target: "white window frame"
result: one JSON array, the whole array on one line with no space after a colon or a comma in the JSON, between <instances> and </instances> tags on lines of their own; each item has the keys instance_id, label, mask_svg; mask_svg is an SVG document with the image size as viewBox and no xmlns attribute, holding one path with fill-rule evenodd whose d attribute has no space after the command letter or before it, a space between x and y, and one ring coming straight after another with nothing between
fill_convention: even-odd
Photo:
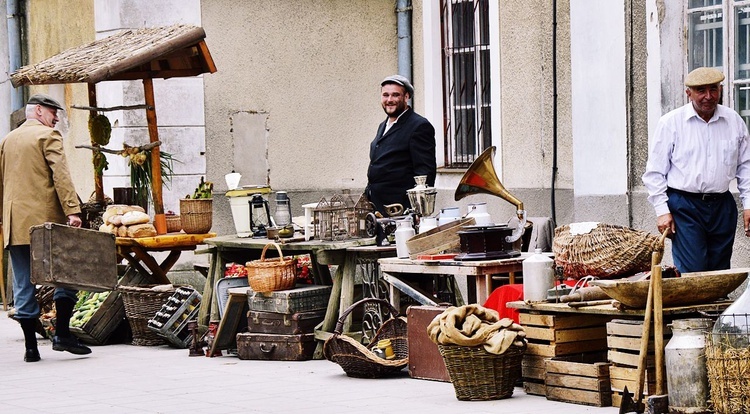
<instances>
[{"instance_id":1,"label":"white window frame","mask_svg":"<svg viewBox=\"0 0 750 414\"><path fill-rule=\"evenodd\" d=\"M440 5L439 1L423 2L424 66L425 92L425 116L432 121L436 130L437 158L438 166L446 167L444 124L445 114L443 104L443 74ZM496 167L502 158L500 142L501 142L501 74L499 37L499 0L489 0L490 65L490 93L492 109L490 118L491 124L491 135L492 145L498 147L498 153L495 158ZM496 171L503 171L500 167ZM438 181L441 181L439 173Z\"/></svg>"}]
</instances>

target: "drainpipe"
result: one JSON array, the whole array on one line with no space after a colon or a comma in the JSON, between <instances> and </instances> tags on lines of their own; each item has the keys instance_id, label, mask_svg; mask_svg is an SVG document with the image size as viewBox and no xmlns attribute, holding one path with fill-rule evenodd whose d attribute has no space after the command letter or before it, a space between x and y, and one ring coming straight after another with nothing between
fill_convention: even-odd
<instances>
[{"instance_id":1,"label":"drainpipe","mask_svg":"<svg viewBox=\"0 0 750 414\"><path fill-rule=\"evenodd\" d=\"M553 100L553 117L552 124L553 130L553 159L550 197L551 217L554 224L557 225L556 214L556 202L555 197L556 185L556 181L558 170L557 160L558 156L558 100L557 61L557 1L553 0L552 7L553 18L552 23L552 66Z\"/></svg>"},{"instance_id":2,"label":"drainpipe","mask_svg":"<svg viewBox=\"0 0 750 414\"><path fill-rule=\"evenodd\" d=\"M413 83L412 72L412 28L411 21L412 5L411 0L396 0L397 30L398 41L397 45L398 65L398 73L407 78Z\"/></svg>"},{"instance_id":3,"label":"drainpipe","mask_svg":"<svg viewBox=\"0 0 750 414\"><path fill-rule=\"evenodd\" d=\"M21 39L21 9L19 4L19 0L7 0L6 5L7 17L7 21L9 64L9 75L21 67L22 58ZM14 111L21 108L24 102L23 95L23 89L10 87L11 106L11 110Z\"/></svg>"}]
</instances>

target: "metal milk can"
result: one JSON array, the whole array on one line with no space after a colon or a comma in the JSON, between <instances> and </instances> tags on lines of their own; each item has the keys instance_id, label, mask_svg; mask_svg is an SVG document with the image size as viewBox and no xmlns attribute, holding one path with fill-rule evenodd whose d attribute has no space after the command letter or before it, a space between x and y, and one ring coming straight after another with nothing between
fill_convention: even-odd
<instances>
[{"instance_id":1,"label":"metal milk can","mask_svg":"<svg viewBox=\"0 0 750 414\"><path fill-rule=\"evenodd\" d=\"M542 254L542 249L536 248L534 254L522 261L523 275L523 287L524 301L533 302L543 302L547 300L548 290L555 287L554 268L554 260L547 256Z\"/></svg>"},{"instance_id":2,"label":"metal milk can","mask_svg":"<svg viewBox=\"0 0 750 414\"><path fill-rule=\"evenodd\" d=\"M713 323L711 319L696 318L690 319L675 320L670 325L672 332L672 336L665 348L665 357L668 391L669 409L671 413L710 413L707 402L709 395L709 389L705 353L706 333L711 330Z\"/></svg>"}]
</instances>

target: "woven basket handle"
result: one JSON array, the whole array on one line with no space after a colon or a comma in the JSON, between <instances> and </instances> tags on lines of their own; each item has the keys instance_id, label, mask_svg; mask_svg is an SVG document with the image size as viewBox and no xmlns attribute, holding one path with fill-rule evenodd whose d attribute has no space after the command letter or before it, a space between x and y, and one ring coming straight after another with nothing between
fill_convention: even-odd
<instances>
[{"instance_id":1,"label":"woven basket handle","mask_svg":"<svg viewBox=\"0 0 750 414\"><path fill-rule=\"evenodd\" d=\"M265 256L266 252L269 247L270 246L274 246L277 250L279 254L279 261L283 261L284 260L282 251L281 251L280 247L277 243L273 242L272 242L265 245L262 251L260 260L265 260Z\"/></svg>"},{"instance_id":2,"label":"woven basket handle","mask_svg":"<svg viewBox=\"0 0 750 414\"><path fill-rule=\"evenodd\" d=\"M334 330L334 334L340 335L343 330L343 325L346 319L351 312L360 305L365 303L374 302L387 306L388 309L393 317L398 316L398 310L394 307L387 301L383 299L375 298L366 298L358 301L353 304L346 309L341 315L338 321Z\"/></svg>"}]
</instances>

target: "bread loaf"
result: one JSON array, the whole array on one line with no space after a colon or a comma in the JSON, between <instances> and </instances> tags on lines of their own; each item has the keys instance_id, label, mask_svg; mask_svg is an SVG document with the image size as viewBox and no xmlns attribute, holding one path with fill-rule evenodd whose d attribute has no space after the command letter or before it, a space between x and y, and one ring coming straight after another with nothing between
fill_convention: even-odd
<instances>
[{"instance_id":1,"label":"bread loaf","mask_svg":"<svg viewBox=\"0 0 750 414\"><path fill-rule=\"evenodd\" d=\"M122 225L117 228L117 236L120 237L128 237L128 231L127 226L123 225Z\"/></svg>"},{"instance_id":2,"label":"bread loaf","mask_svg":"<svg viewBox=\"0 0 750 414\"><path fill-rule=\"evenodd\" d=\"M129 226L139 224L144 224L150 222L150 216L145 213L137 211L130 211L123 214L121 221L123 225Z\"/></svg>"},{"instance_id":3,"label":"bread loaf","mask_svg":"<svg viewBox=\"0 0 750 414\"><path fill-rule=\"evenodd\" d=\"M155 227L149 223L144 224L138 224L127 227L127 236L132 238L149 237L153 237L157 235Z\"/></svg>"}]
</instances>

